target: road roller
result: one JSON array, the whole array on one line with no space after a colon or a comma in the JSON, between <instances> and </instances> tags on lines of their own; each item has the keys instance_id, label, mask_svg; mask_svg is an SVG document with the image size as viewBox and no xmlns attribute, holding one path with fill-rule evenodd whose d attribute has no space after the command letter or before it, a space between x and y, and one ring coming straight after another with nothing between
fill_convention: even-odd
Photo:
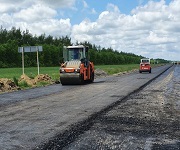
<instances>
[{"instance_id":1,"label":"road roller","mask_svg":"<svg viewBox=\"0 0 180 150\"><path fill-rule=\"evenodd\" d=\"M75 46L64 46L63 51L63 56L64 62L61 64L60 69L60 82L62 85L77 84L83 84L86 82L93 82L94 80L94 66L93 62L89 61L88 47L83 45L77 45Z\"/></svg>"}]
</instances>

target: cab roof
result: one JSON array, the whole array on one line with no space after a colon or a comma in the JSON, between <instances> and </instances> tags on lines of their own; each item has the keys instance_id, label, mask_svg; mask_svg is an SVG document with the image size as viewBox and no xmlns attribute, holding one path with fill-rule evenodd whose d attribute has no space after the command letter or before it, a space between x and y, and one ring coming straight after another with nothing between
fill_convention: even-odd
<instances>
[{"instance_id":1,"label":"cab roof","mask_svg":"<svg viewBox=\"0 0 180 150\"><path fill-rule=\"evenodd\" d=\"M67 46L67 48L84 48L86 46L82 45L78 45L74 46Z\"/></svg>"}]
</instances>

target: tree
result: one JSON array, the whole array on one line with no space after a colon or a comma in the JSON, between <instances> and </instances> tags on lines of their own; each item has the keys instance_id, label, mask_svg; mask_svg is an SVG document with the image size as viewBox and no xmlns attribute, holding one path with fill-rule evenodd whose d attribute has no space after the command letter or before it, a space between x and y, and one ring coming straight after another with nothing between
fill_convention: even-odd
<instances>
[{"instance_id":1,"label":"tree","mask_svg":"<svg viewBox=\"0 0 180 150\"><path fill-rule=\"evenodd\" d=\"M50 35L41 34L40 36L34 35L34 36L28 31L30 30L21 31L21 30L14 27L10 30L9 31L5 29L1 26L0 31L0 67L17 67L21 66L21 56L18 52L18 47L27 46L34 46L39 45L43 46L43 52L39 53L39 57L40 65L43 66L55 66L59 65L59 62L62 62L63 56L63 46L67 46L74 45L71 43L71 39L67 36L58 37L54 37ZM94 62L94 64L98 65L102 65L107 64L105 65L128 64L139 63L142 56L139 56L132 53L118 52L117 50L113 50L110 46L110 48L106 48L92 44L91 43L87 41L83 42L78 42L77 40L76 44L80 45L78 44L84 45L89 47L89 50L90 60ZM25 58L25 66L29 66L29 67L37 65L36 60L36 53L26 53L24 54ZM164 62L168 62L168 61L161 59L157 59L158 63Z\"/></svg>"}]
</instances>

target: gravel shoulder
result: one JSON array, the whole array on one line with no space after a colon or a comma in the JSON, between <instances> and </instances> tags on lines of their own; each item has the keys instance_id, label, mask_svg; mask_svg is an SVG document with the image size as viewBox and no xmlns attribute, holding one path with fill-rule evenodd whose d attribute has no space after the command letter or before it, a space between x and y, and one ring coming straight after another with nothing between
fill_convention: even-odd
<instances>
[{"instance_id":1,"label":"gravel shoulder","mask_svg":"<svg viewBox=\"0 0 180 150\"><path fill-rule=\"evenodd\" d=\"M29 149L38 148L39 145L46 143L51 139L69 129L71 125L89 118L89 116L95 114L110 105L119 101L125 97L129 94L135 91L140 88L146 84L169 67L170 66L160 66L162 67L154 68L152 74L143 73L145 74L134 73L127 75L119 76L117 75L115 76L97 79L93 84L82 85L76 86L60 86L62 85L51 86L44 88L39 88L31 90L18 92L7 94L1 94L0 97L0 149L6 150L17 149L19 150L24 149ZM14 98L16 103L12 102ZM8 103L5 102L8 98Z\"/></svg>"}]
</instances>

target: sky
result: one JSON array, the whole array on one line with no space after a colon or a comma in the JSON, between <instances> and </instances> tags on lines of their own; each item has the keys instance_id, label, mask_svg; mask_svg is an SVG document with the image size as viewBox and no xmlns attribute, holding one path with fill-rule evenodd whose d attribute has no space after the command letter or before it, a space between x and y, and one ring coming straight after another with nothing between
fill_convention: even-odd
<instances>
[{"instance_id":1,"label":"sky","mask_svg":"<svg viewBox=\"0 0 180 150\"><path fill-rule=\"evenodd\" d=\"M42 34L49 35L56 37L68 36L72 41L72 43L87 41L103 48L111 48L120 52L125 52L143 56L149 58L157 59L158 58L175 61L180 60L180 0L0 0L0 23L1 27L9 30L13 27L19 28L23 31L28 30L32 35L36 35L38 36Z\"/></svg>"}]
</instances>

